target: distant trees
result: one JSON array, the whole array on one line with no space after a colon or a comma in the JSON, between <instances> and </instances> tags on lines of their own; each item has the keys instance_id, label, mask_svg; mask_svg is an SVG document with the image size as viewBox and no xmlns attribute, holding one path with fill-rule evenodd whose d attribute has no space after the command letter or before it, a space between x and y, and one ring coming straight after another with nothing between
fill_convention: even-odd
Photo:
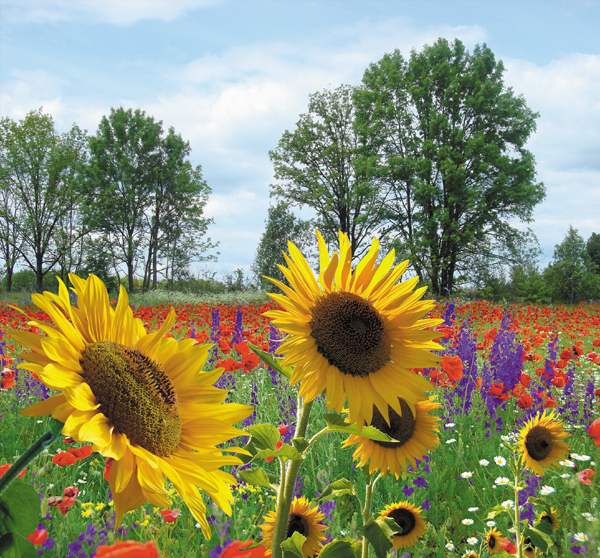
<instances>
[{"instance_id":1,"label":"distant trees","mask_svg":"<svg viewBox=\"0 0 600 558\"><path fill-rule=\"evenodd\" d=\"M20 260L36 274L36 287L41 292L44 276L54 269L65 281L70 271L99 273L106 282L124 265L127 273L129 290L134 290L134 275L138 268L143 270L142 289L156 288L159 274L172 281L185 275L191 262L212 259L206 252L217 246L205 235L212 220L202 215L211 190L203 179L200 165L193 167L189 161L190 147L172 128L164 135L161 123L139 110L112 109L109 117L103 117L95 136L89 137L75 125L67 134L58 135L51 117L40 110L31 112L19 123L5 117L0 123L0 229L0 255L4 261L6 287L10 291L15 267Z\"/></svg>"}]
</instances>

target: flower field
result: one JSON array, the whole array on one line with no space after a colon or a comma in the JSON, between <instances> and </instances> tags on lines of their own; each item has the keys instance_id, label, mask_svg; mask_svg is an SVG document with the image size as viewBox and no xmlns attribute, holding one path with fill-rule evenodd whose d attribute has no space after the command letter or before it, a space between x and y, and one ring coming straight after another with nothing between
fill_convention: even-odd
<instances>
[{"instance_id":1,"label":"flower field","mask_svg":"<svg viewBox=\"0 0 600 558\"><path fill-rule=\"evenodd\" d=\"M569 306L500 305L456 300L435 305L426 317L444 320L435 327L439 365L412 369L412 374L428 383L429 406L416 407L416 423L402 448L345 432L328 431L331 409L318 384L305 438L318 435L301 464L293 491L298 529L313 546L310 557L324 544L335 539L360 541L363 535L364 507L368 499L374 519L412 520L411 529L391 533L402 545L372 546L371 556L483 556L514 553L516 506L521 532L531 526L522 556L600 556L600 490L595 472L600 458L600 432L588 429L600 415L600 304ZM224 369L214 386L230 391L224 403L255 408L234 426L258 436L269 424L277 428L271 455L256 455L251 463L221 466L240 481L232 489L231 517L203 493L208 529L194 516L178 482L167 482L162 506L151 503L130 506L117 526L114 500L108 484L113 459L65 436L40 454L19 477L39 493L40 511L37 528L28 538L40 556L62 558L116 556L206 557L263 556L262 550L234 551L231 541L262 541L275 527L277 492L257 472L257 465L269 475L279 475L282 448L301 448L291 441L298 421L298 386L265 364L250 347L277 356L284 334L263 313L283 310L277 303L263 301L238 305L193 303L132 307L133 313L147 331L157 331L174 310L173 324L164 338L191 339L189 350L210 342L203 370ZM40 334L53 317L32 305L18 311L4 304L0 308L2 383L0 394L0 475L51 425L49 416L23 416L17 412L57 394L39 380L34 370L16 368L22 348L10 331ZM340 424L356 410L361 421L393 433L394 423L407 415L390 411L389 424L374 411L370 421L359 401L353 400L340 411ZM564 432L565 438L554 437L549 467L526 442L537 427L545 433ZM250 436L230 436L221 447L249 447ZM519 471L513 456L520 449L528 467ZM544 410L555 422L536 423ZM201 417L202 426L218 416ZM411 465L396 465L406 457Z\"/></svg>"}]
</instances>

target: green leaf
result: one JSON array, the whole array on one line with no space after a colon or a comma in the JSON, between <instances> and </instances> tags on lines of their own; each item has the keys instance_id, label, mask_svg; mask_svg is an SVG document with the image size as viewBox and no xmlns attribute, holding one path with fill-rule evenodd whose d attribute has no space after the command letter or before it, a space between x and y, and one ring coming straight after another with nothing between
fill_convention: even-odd
<instances>
[{"instance_id":1,"label":"green leaf","mask_svg":"<svg viewBox=\"0 0 600 558\"><path fill-rule=\"evenodd\" d=\"M308 447L309 445L309 441L304 438L300 437L296 438L293 438L291 441L294 447L299 453L303 453Z\"/></svg>"},{"instance_id":2,"label":"green leaf","mask_svg":"<svg viewBox=\"0 0 600 558\"><path fill-rule=\"evenodd\" d=\"M262 468L254 468L247 470L240 470L238 473L239 477L248 484L269 488L276 491L277 485L279 480L277 476L266 473Z\"/></svg>"},{"instance_id":3,"label":"green leaf","mask_svg":"<svg viewBox=\"0 0 600 558\"><path fill-rule=\"evenodd\" d=\"M387 551L393 547L392 539L393 535L402 531L394 520L388 517L376 520L372 516L363 527L362 532L365 537L374 548L377 558L386 558Z\"/></svg>"},{"instance_id":4,"label":"green leaf","mask_svg":"<svg viewBox=\"0 0 600 558\"><path fill-rule=\"evenodd\" d=\"M360 554L356 554L352 544L350 542L337 539L325 545L319 553L319 558L353 558L360 557ZM356 542L360 544L358 540Z\"/></svg>"},{"instance_id":5,"label":"green leaf","mask_svg":"<svg viewBox=\"0 0 600 558\"><path fill-rule=\"evenodd\" d=\"M306 537L302 535L298 532L295 532L292 536L284 541L281 546L283 550L283 558L303 558L302 547L305 541L306 541Z\"/></svg>"},{"instance_id":6,"label":"green leaf","mask_svg":"<svg viewBox=\"0 0 600 558\"><path fill-rule=\"evenodd\" d=\"M37 492L27 483L17 478L6 488L0 497L0 557L5 558L23 558L31 556L38 557L32 545L25 538L36 530L40 511L40 502Z\"/></svg>"},{"instance_id":7,"label":"green leaf","mask_svg":"<svg viewBox=\"0 0 600 558\"><path fill-rule=\"evenodd\" d=\"M341 432L351 434L360 435L361 437L373 440L389 442L397 442L397 441L372 426L364 427L359 431L358 425L355 423L352 424L346 423L342 417L334 413L324 414L323 416L328 426L327 432Z\"/></svg>"},{"instance_id":8,"label":"green leaf","mask_svg":"<svg viewBox=\"0 0 600 558\"><path fill-rule=\"evenodd\" d=\"M553 545L553 541L549 534L540 529L544 528L538 523L535 527L528 526L523 532L523 537L530 539L534 546L538 547L544 554L549 547ZM545 523L544 521L539 523Z\"/></svg>"},{"instance_id":9,"label":"green leaf","mask_svg":"<svg viewBox=\"0 0 600 558\"><path fill-rule=\"evenodd\" d=\"M252 461L260 459L265 459L268 457L283 457L287 460L295 461L304 459L292 445L285 444L278 450L274 450L269 449L260 451L253 457Z\"/></svg>"},{"instance_id":10,"label":"green leaf","mask_svg":"<svg viewBox=\"0 0 600 558\"><path fill-rule=\"evenodd\" d=\"M268 366L272 368L287 378L291 378L292 373L294 369L292 366L285 366L281 364L282 358L276 358L271 354L267 352L263 351L251 343L249 341L248 343L249 348Z\"/></svg>"},{"instance_id":11,"label":"green leaf","mask_svg":"<svg viewBox=\"0 0 600 558\"><path fill-rule=\"evenodd\" d=\"M349 480L345 479L340 479L329 484L325 489L319 496L318 498L315 498L315 502L318 502L334 498L337 498L345 494L351 494L356 495L357 493L356 488Z\"/></svg>"},{"instance_id":12,"label":"green leaf","mask_svg":"<svg viewBox=\"0 0 600 558\"><path fill-rule=\"evenodd\" d=\"M502 505L498 505L491 508L489 509L486 518L486 520L492 520L498 515L503 512L507 512L507 511Z\"/></svg>"},{"instance_id":13,"label":"green leaf","mask_svg":"<svg viewBox=\"0 0 600 558\"><path fill-rule=\"evenodd\" d=\"M267 449L275 449L276 444L280 437L279 432L274 425L266 423L267 424L256 424L248 427L247 431L249 432L253 439L256 446L257 447L262 450Z\"/></svg>"}]
</instances>

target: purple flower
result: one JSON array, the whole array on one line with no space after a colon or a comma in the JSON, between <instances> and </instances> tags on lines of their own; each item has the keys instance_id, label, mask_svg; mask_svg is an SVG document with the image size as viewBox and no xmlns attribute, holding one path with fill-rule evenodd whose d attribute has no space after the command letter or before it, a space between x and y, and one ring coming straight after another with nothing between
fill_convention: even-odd
<instances>
[{"instance_id":1,"label":"purple flower","mask_svg":"<svg viewBox=\"0 0 600 558\"><path fill-rule=\"evenodd\" d=\"M403 494L408 497L409 496L413 493L415 489L407 485L405 485L403 489Z\"/></svg>"},{"instance_id":2,"label":"purple flower","mask_svg":"<svg viewBox=\"0 0 600 558\"><path fill-rule=\"evenodd\" d=\"M426 488L427 486L426 480L422 477L420 476L413 480L413 484L415 487L422 488Z\"/></svg>"}]
</instances>

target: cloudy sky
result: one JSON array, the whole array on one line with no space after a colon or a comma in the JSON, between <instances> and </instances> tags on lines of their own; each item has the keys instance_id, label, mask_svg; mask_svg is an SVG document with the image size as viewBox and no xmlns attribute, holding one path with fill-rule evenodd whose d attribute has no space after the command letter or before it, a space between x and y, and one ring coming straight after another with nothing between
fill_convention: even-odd
<instances>
[{"instance_id":1,"label":"cloudy sky","mask_svg":"<svg viewBox=\"0 0 600 558\"><path fill-rule=\"evenodd\" d=\"M204 176L213 191L205 213L216 221L208 234L220 243L219 272L249 267L265 224L273 169L268 156L286 129L293 130L299 115L307 110L308 94L345 84L359 84L366 66L397 48L406 56L441 37L462 39L468 49L485 42L506 65L505 83L524 96L530 108L540 113L537 132L527 146L536 155L538 179L546 184L547 198L535 210L533 227L548 262L571 223L586 240L600 225L600 0L314 0L1 0L0 5L0 115L18 120L31 110L41 107L53 116L59 131L67 131L74 122L94 134L101 118L113 107L141 108L191 143L193 164L202 164Z\"/></svg>"}]
</instances>

